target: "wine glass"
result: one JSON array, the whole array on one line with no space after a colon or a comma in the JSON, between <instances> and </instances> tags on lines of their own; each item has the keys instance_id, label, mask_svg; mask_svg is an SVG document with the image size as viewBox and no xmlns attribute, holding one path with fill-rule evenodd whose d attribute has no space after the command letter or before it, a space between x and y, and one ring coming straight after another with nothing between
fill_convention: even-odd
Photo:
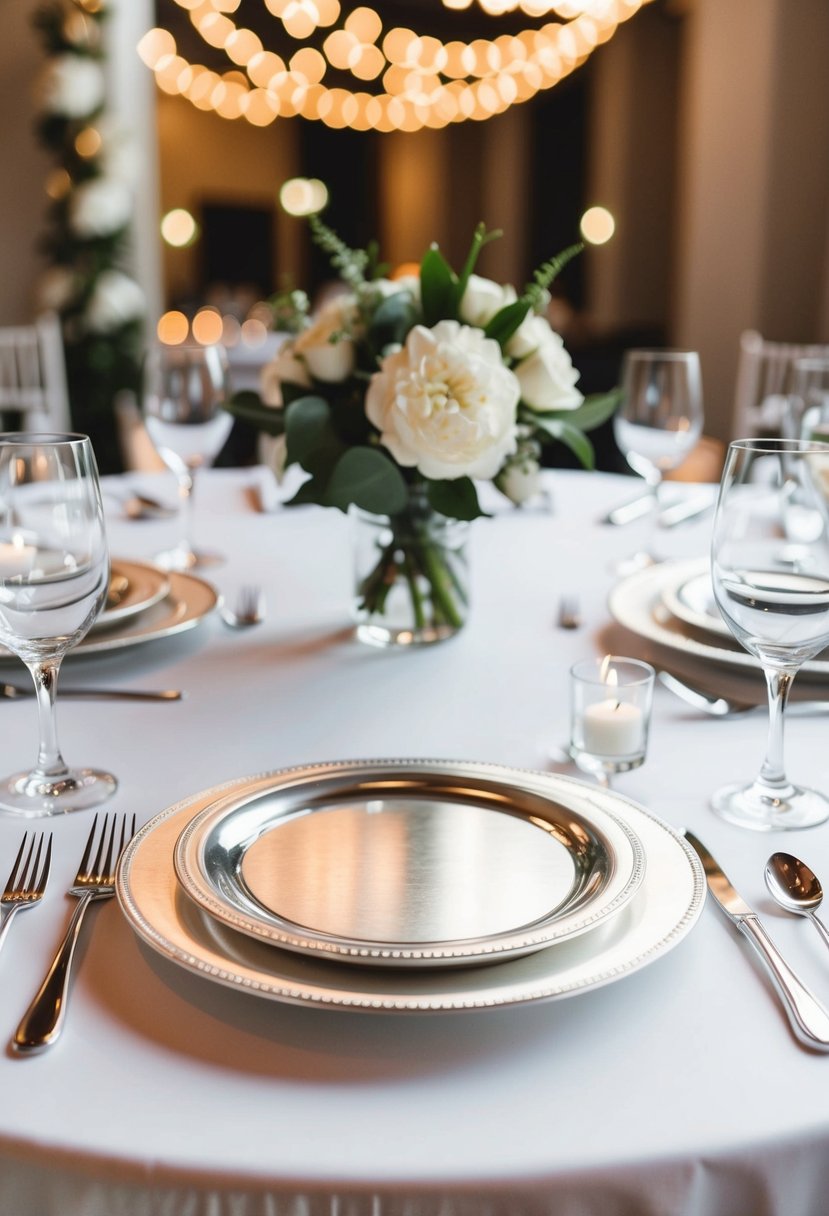
<instances>
[{"instance_id":1,"label":"wine glass","mask_svg":"<svg viewBox=\"0 0 829 1216\"><path fill-rule=\"evenodd\" d=\"M230 395L227 353L221 345L184 344L175 346L159 343L146 352L144 364L143 404L146 429L160 456L177 477L184 522L183 536L177 546L158 555L155 560L162 569L179 571L223 561L220 555L197 550L193 543L193 499L195 475L198 469L210 465L224 445L233 424L232 416L223 408Z\"/></svg>"},{"instance_id":2,"label":"wine glass","mask_svg":"<svg viewBox=\"0 0 829 1216\"><path fill-rule=\"evenodd\" d=\"M821 357L801 357L792 362L788 378L788 397L789 407L788 416L793 433L790 437L826 442L829 435L829 359Z\"/></svg>"},{"instance_id":3,"label":"wine glass","mask_svg":"<svg viewBox=\"0 0 829 1216\"><path fill-rule=\"evenodd\" d=\"M33 770L16 774L0 783L0 807L27 816L52 815L96 805L112 795L118 784L112 775L92 769L69 769L61 755L56 735L55 700L59 670L64 655L84 637L105 604L109 582L109 561L101 497L95 458L89 438L83 435L16 433L0 435L0 642L23 661L33 677L37 700L40 740L37 762Z\"/></svg>"},{"instance_id":4,"label":"wine glass","mask_svg":"<svg viewBox=\"0 0 829 1216\"><path fill-rule=\"evenodd\" d=\"M631 468L644 478L653 497L652 519L658 507L660 490L664 475L678 467L697 444L702 431L703 413L700 360L694 351L633 349L624 354L621 383L623 398L613 420L615 440ZM624 568L635 569L652 564L656 560L650 553L641 552L626 560Z\"/></svg>"},{"instance_id":5,"label":"wine glass","mask_svg":"<svg viewBox=\"0 0 829 1216\"><path fill-rule=\"evenodd\" d=\"M722 616L741 645L761 662L768 689L770 716L766 755L758 777L748 784L732 784L716 792L711 805L723 817L742 826L763 830L810 827L829 818L829 800L823 794L795 785L785 776L783 750L784 713L791 685L801 665L829 644L829 516L819 487L820 467L829 453L829 445L798 440L738 440L730 445L721 483L714 524L711 561L714 594Z\"/></svg>"}]
</instances>

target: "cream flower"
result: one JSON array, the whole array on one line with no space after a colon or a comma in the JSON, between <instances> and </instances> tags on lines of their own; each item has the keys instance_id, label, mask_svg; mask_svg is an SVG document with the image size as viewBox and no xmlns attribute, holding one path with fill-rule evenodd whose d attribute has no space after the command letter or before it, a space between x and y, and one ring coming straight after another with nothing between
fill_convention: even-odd
<instances>
[{"instance_id":1,"label":"cream flower","mask_svg":"<svg viewBox=\"0 0 829 1216\"><path fill-rule=\"evenodd\" d=\"M39 93L40 103L47 112L71 118L84 118L93 114L103 104L105 93L105 82L102 70L98 63L88 57L71 54L57 55L49 61L39 80Z\"/></svg>"},{"instance_id":2,"label":"cream flower","mask_svg":"<svg viewBox=\"0 0 829 1216\"><path fill-rule=\"evenodd\" d=\"M502 308L516 300L516 293L513 287L509 285L503 286L495 282L473 274L469 278L459 309L461 320L468 324L484 328L489 322Z\"/></svg>"},{"instance_id":3,"label":"cream flower","mask_svg":"<svg viewBox=\"0 0 829 1216\"><path fill-rule=\"evenodd\" d=\"M335 298L324 305L316 315L311 325L297 336L294 343L295 354L303 358L312 376L321 381L332 383L346 380L353 370L355 361L354 344L350 333L357 319L356 301L350 293Z\"/></svg>"},{"instance_id":4,"label":"cream flower","mask_svg":"<svg viewBox=\"0 0 829 1216\"><path fill-rule=\"evenodd\" d=\"M265 404L274 407L281 407L283 404L282 383L287 382L310 388L311 382L304 362L295 357L293 343L288 343L280 351L276 357L263 368L260 374L260 396Z\"/></svg>"},{"instance_id":5,"label":"cream flower","mask_svg":"<svg viewBox=\"0 0 829 1216\"><path fill-rule=\"evenodd\" d=\"M120 328L127 323L142 318L146 308L144 293L136 282L118 270L110 269L102 272L96 281L93 292L85 311L85 320L88 330L98 333L106 333Z\"/></svg>"},{"instance_id":6,"label":"cream flower","mask_svg":"<svg viewBox=\"0 0 829 1216\"><path fill-rule=\"evenodd\" d=\"M70 225L74 233L81 238L91 238L110 235L122 228L130 221L132 207L132 196L128 187L119 180L102 177L92 179L79 185L71 196L69 216Z\"/></svg>"},{"instance_id":7,"label":"cream flower","mask_svg":"<svg viewBox=\"0 0 829 1216\"><path fill-rule=\"evenodd\" d=\"M452 321L441 321L431 329L416 325L410 332L402 350L386 357L370 382L365 405L367 417L380 432L381 441L401 467L416 467L426 478L450 480L465 476L492 479L516 447L516 412L521 390L515 376L502 362L499 345L478 330Z\"/></svg>"},{"instance_id":8,"label":"cream flower","mask_svg":"<svg viewBox=\"0 0 829 1216\"><path fill-rule=\"evenodd\" d=\"M579 376L561 338L543 317L531 315L522 324L507 345L506 353L519 361L513 369L520 383L522 400L529 408L541 411L575 409L584 401L583 395L575 386Z\"/></svg>"}]
</instances>

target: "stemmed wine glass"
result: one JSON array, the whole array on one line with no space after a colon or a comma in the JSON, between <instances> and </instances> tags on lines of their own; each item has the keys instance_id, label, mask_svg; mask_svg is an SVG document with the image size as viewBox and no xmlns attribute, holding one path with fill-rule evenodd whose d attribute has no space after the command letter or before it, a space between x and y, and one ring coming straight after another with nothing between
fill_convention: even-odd
<instances>
[{"instance_id":1,"label":"stemmed wine glass","mask_svg":"<svg viewBox=\"0 0 829 1216\"><path fill-rule=\"evenodd\" d=\"M711 804L722 817L743 826L763 830L810 827L829 818L829 800L821 793L792 784L785 775L783 751L784 713L791 685L801 665L829 644L829 517L819 486L820 469L829 454L829 445L798 440L738 440L730 445L721 483L714 524L711 563L714 594L724 620L741 645L762 663L768 689L770 717L766 754L760 773L752 783L731 785L716 792Z\"/></svg>"},{"instance_id":2,"label":"stemmed wine glass","mask_svg":"<svg viewBox=\"0 0 829 1216\"><path fill-rule=\"evenodd\" d=\"M147 431L160 456L177 477L184 522L184 534L176 547L157 556L156 563L164 569L179 571L223 561L220 555L197 550L193 543L193 497L195 476L198 469L210 465L224 445L233 424L232 416L223 408L230 395L227 353L221 345L201 345L190 343L175 346L159 343L146 352L144 367L143 402Z\"/></svg>"},{"instance_id":3,"label":"stemmed wine glass","mask_svg":"<svg viewBox=\"0 0 829 1216\"><path fill-rule=\"evenodd\" d=\"M0 807L27 816L52 815L96 805L113 794L118 783L110 774L91 769L69 769L60 752L56 735L55 700L59 670L64 655L83 638L104 606L109 584L109 559L96 463L89 438L83 435L15 433L0 435L0 641L26 664L33 678L37 697L40 743L36 767L0 782Z\"/></svg>"},{"instance_id":4,"label":"stemmed wine glass","mask_svg":"<svg viewBox=\"0 0 829 1216\"><path fill-rule=\"evenodd\" d=\"M702 432L703 414L700 361L697 352L674 350L633 350L625 352L621 382L623 398L614 418L614 434L618 445L632 469L643 477L654 498L652 518L658 506L660 487L665 474L677 468L696 445ZM652 564L656 560L651 554L642 552L624 562L624 567L631 570Z\"/></svg>"}]
</instances>

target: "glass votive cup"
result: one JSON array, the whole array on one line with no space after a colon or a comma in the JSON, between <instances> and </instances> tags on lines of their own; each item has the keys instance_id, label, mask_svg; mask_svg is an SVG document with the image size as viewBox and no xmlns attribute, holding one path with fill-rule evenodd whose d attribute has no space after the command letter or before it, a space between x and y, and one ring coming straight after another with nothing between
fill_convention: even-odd
<instances>
[{"instance_id":1,"label":"glass votive cup","mask_svg":"<svg viewBox=\"0 0 829 1216\"><path fill-rule=\"evenodd\" d=\"M581 769L594 773L619 773L639 767L646 759L655 673L651 665L639 660L609 655L604 657L579 661L570 670L571 714L570 755Z\"/></svg>"}]
</instances>

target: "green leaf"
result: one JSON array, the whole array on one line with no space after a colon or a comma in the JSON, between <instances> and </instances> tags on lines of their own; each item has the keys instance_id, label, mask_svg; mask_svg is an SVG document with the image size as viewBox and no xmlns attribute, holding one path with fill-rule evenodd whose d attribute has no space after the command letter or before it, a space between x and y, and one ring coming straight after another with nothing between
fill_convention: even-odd
<instances>
[{"instance_id":1,"label":"green leaf","mask_svg":"<svg viewBox=\"0 0 829 1216\"><path fill-rule=\"evenodd\" d=\"M373 351L378 355L388 346L395 343L403 345L409 332L419 319L419 312L409 292L401 291L383 299L374 312L368 334L368 338Z\"/></svg>"},{"instance_id":2,"label":"green leaf","mask_svg":"<svg viewBox=\"0 0 829 1216\"><path fill-rule=\"evenodd\" d=\"M284 433L285 427L285 417L282 409L265 405L254 391L244 391L236 394L225 406L226 411L234 417L243 421L272 436L278 436Z\"/></svg>"},{"instance_id":3,"label":"green leaf","mask_svg":"<svg viewBox=\"0 0 829 1216\"><path fill-rule=\"evenodd\" d=\"M436 511L448 517L460 520L471 520L485 515L480 506L474 482L467 476L451 480L427 480L427 495L430 506Z\"/></svg>"},{"instance_id":4,"label":"green leaf","mask_svg":"<svg viewBox=\"0 0 829 1216\"><path fill-rule=\"evenodd\" d=\"M492 317L485 329L486 336L497 341L503 349L524 321L530 310L530 303L526 299L521 299L505 306Z\"/></svg>"},{"instance_id":5,"label":"green leaf","mask_svg":"<svg viewBox=\"0 0 829 1216\"><path fill-rule=\"evenodd\" d=\"M485 225L482 221L476 227L471 245L455 288L455 295L453 317L457 314L470 277L474 271L480 253L484 246L493 240L500 238L502 234L501 229L487 233Z\"/></svg>"},{"instance_id":6,"label":"green leaf","mask_svg":"<svg viewBox=\"0 0 829 1216\"><path fill-rule=\"evenodd\" d=\"M287 445L286 464L299 463L307 472L323 477L333 468L342 450L342 445L331 423L331 413L329 405L323 398L315 396L304 396L291 403L285 411L285 430Z\"/></svg>"},{"instance_id":7,"label":"green leaf","mask_svg":"<svg viewBox=\"0 0 829 1216\"><path fill-rule=\"evenodd\" d=\"M420 267L420 284L421 302L424 324L430 327L443 319L456 319L456 305L455 290L458 279L436 246L432 246L424 255Z\"/></svg>"},{"instance_id":8,"label":"green leaf","mask_svg":"<svg viewBox=\"0 0 829 1216\"><path fill-rule=\"evenodd\" d=\"M324 498L324 505L333 506L345 511L353 504L374 514L396 514L404 509L409 498L406 483L398 467L379 448L353 447L345 451L334 468L328 483Z\"/></svg>"},{"instance_id":9,"label":"green leaf","mask_svg":"<svg viewBox=\"0 0 829 1216\"><path fill-rule=\"evenodd\" d=\"M537 420L541 417L568 423L583 431L593 430L613 414L622 398L621 389L614 389L606 393L591 395L575 410L549 411L540 414L536 411L528 411L524 416L527 421Z\"/></svg>"},{"instance_id":10,"label":"green leaf","mask_svg":"<svg viewBox=\"0 0 829 1216\"><path fill-rule=\"evenodd\" d=\"M285 506L295 506L311 504L325 504L325 494L326 486L324 480L312 476L301 485L293 496L285 502Z\"/></svg>"},{"instance_id":11,"label":"green leaf","mask_svg":"<svg viewBox=\"0 0 829 1216\"><path fill-rule=\"evenodd\" d=\"M564 421L541 416L537 420L537 425L553 438L561 442L570 449L585 468L591 469L595 468L595 454L591 443L581 430Z\"/></svg>"}]
</instances>

